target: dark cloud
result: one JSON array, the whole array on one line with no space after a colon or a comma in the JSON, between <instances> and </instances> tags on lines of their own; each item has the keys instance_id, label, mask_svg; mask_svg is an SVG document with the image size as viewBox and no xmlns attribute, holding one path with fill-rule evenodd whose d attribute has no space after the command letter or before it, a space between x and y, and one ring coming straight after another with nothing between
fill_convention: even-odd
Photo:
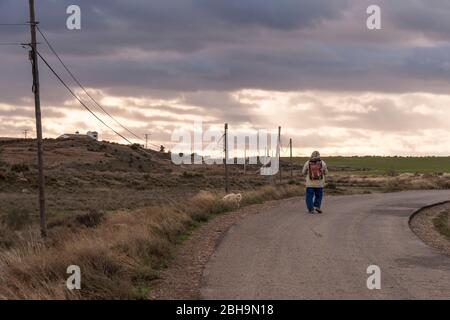
<instances>
[{"instance_id":1,"label":"dark cloud","mask_svg":"<svg viewBox=\"0 0 450 320\"><path fill-rule=\"evenodd\" d=\"M424 35L436 39L441 39L450 40L450 20L448 19L450 10L450 2L445 0L431 0L409 1L393 1L383 0L380 4L383 9L386 16L392 25L396 27L416 35L417 36Z\"/></svg>"},{"instance_id":2,"label":"dark cloud","mask_svg":"<svg viewBox=\"0 0 450 320\"><path fill-rule=\"evenodd\" d=\"M125 47L143 48L147 50L176 50L182 52L187 52L206 47L208 43L233 42L245 42L245 37L257 34L260 28L290 30L312 26L323 20L337 17L346 6L347 0L328 1L324 0L306 0L250 1L220 0L213 1L197 0L135 0L131 1L113 0L105 2L82 0L75 2L82 8L82 22L83 30L74 32L66 29L65 24L67 18L66 9L74 1L62 0L58 1L44 0L38 3L37 12L42 28L50 33L59 44L64 53L73 52L83 54L107 53ZM19 22L27 21L27 2L20 2L13 0L4 0L0 5L0 20ZM20 27L12 30L16 36L20 31ZM22 32L22 36L26 37L26 33Z\"/></svg>"},{"instance_id":3,"label":"dark cloud","mask_svg":"<svg viewBox=\"0 0 450 320\"><path fill-rule=\"evenodd\" d=\"M232 25L257 26L283 30L289 30L311 26L316 24L323 19L331 19L336 17L348 5L346 0L329 1L325 0L312 0L308 1L288 0L269 1L251 0L244 1L238 0L222 0L216 1L200 0L199 3L209 12L222 21Z\"/></svg>"},{"instance_id":4,"label":"dark cloud","mask_svg":"<svg viewBox=\"0 0 450 320\"><path fill-rule=\"evenodd\" d=\"M73 72L87 88L101 89L100 99L106 96L118 97L123 105L107 105L113 116L130 121L133 131L153 130L156 122L155 139L167 140L174 125L195 117L209 116L205 123L226 122L256 126L273 126L272 119L261 113L259 102L241 101L235 92L246 88L289 93L312 90L313 96L308 98L304 95L292 99L291 105L308 102L319 110L314 115L304 110L293 111L286 105L273 105L278 114L291 115L285 121L294 127L299 121L304 130L313 129L316 115L322 118L321 124L351 132L354 140L360 129L395 134L445 127L442 118L413 112L393 99L375 97L368 101L339 101L342 105L334 106L317 96L321 92L334 92L335 96L355 95L359 92L394 93L425 92L447 94L450 77L450 3L446 0L380 0L375 3L381 6L383 31L369 31L366 27L366 7L374 2L367 0L166 0L98 1L43 0L35 2L40 26ZM32 122L31 68L26 50L20 47L0 46L0 104L13 105L12 109L0 109L0 135L9 134ZM46 119L67 118L82 109L40 62L42 103ZM28 22L27 1L0 0L0 23ZM0 26L0 42L27 42L30 34L27 26ZM65 28L67 6L76 3L82 8L82 31L70 31ZM40 38L40 51L71 86L75 86ZM334 137L328 132L324 140L329 147L349 137ZM362 105L366 112L347 110L345 106L352 103ZM56 134L62 128L49 125L45 128L47 133ZM81 121L79 127L85 130L89 126ZM143 99L143 103L136 103L131 97ZM302 133L305 139L309 133Z\"/></svg>"},{"instance_id":5,"label":"dark cloud","mask_svg":"<svg viewBox=\"0 0 450 320\"><path fill-rule=\"evenodd\" d=\"M81 0L76 3L82 8L82 31L70 31L65 28L66 9L73 1L42 0L37 5L41 27L76 75L88 86L122 92L147 94L147 90L186 91L228 91L246 88L255 88L271 90L302 90L306 89L380 91L400 92L409 91L425 91L442 92L447 90L450 46L440 43L424 48L404 44L392 45L399 33L408 33L410 37L445 30L450 24L446 18L450 11L448 2L432 0L432 5L425 1L381 1L384 30L369 32L365 27L365 8L371 1L287 0L268 1L208 0L147 1L141 0L125 1L113 0L106 2ZM26 62L26 51L20 48L1 49L0 57L9 61L0 67L0 84L9 90L1 92L3 100L17 103L17 97L29 94L29 66ZM13 22L27 22L27 2L4 0L0 2L0 21ZM0 39L23 41L29 38L27 27L0 27ZM349 20L354 21L349 32L350 36L341 41L338 28L329 27L331 22L345 23ZM57 66L57 62L43 43L40 50ZM60 95L47 91L45 99L53 103ZM323 35L328 35L328 41L320 40Z\"/></svg>"}]
</instances>

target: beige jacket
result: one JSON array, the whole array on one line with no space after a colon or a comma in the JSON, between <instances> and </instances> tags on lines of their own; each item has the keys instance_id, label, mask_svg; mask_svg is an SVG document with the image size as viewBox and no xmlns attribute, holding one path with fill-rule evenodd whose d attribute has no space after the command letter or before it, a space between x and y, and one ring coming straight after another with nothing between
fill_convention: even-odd
<instances>
[{"instance_id":1,"label":"beige jacket","mask_svg":"<svg viewBox=\"0 0 450 320\"><path fill-rule=\"evenodd\" d=\"M325 185L325 177L328 173L327 165L326 165L325 161L322 160L323 179L319 180L311 180L308 173L309 169L309 159L304 165L303 167L302 174L307 176L306 177L306 187L323 188Z\"/></svg>"}]
</instances>

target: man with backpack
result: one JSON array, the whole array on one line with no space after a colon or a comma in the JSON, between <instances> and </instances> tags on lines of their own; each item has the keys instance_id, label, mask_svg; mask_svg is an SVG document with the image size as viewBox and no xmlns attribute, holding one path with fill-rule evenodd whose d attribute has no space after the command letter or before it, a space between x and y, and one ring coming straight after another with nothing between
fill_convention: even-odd
<instances>
[{"instance_id":1,"label":"man with backpack","mask_svg":"<svg viewBox=\"0 0 450 320\"><path fill-rule=\"evenodd\" d=\"M311 156L310 160L307 161L304 165L302 172L303 175L306 175L306 203L308 210L310 214L318 213L322 213L321 206L323 195L323 189L325 185L325 177L328 173L327 164L320 158L320 154L318 151L314 151Z\"/></svg>"}]
</instances>

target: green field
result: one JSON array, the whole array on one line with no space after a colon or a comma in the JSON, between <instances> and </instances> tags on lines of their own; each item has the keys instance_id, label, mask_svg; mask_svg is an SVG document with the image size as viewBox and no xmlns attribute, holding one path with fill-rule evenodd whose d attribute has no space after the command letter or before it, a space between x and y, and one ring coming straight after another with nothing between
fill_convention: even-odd
<instances>
[{"instance_id":1,"label":"green field","mask_svg":"<svg viewBox=\"0 0 450 320\"><path fill-rule=\"evenodd\" d=\"M401 173L450 173L450 157L385 157L366 156L362 157L324 157L323 159L333 172L351 172L355 174L378 174ZM309 158L303 157L297 157L293 159L295 164L303 164ZM290 160L288 158L284 158L285 162Z\"/></svg>"}]
</instances>

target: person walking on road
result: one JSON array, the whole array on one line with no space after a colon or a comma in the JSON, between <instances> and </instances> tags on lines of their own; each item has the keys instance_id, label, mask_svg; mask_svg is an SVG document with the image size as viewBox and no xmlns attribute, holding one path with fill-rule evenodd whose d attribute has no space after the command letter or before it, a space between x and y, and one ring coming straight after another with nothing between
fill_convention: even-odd
<instances>
[{"instance_id":1,"label":"person walking on road","mask_svg":"<svg viewBox=\"0 0 450 320\"><path fill-rule=\"evenodd\" d=\"M328 173L326 162L322 160L318 151L314 151L311 156L310 160L305 163L303 167L302 174L306 176L306 204L309 214L322 213L321 207L323 196L323 191L325 184L325 177Z\"/></svg>"}]
</instances>

